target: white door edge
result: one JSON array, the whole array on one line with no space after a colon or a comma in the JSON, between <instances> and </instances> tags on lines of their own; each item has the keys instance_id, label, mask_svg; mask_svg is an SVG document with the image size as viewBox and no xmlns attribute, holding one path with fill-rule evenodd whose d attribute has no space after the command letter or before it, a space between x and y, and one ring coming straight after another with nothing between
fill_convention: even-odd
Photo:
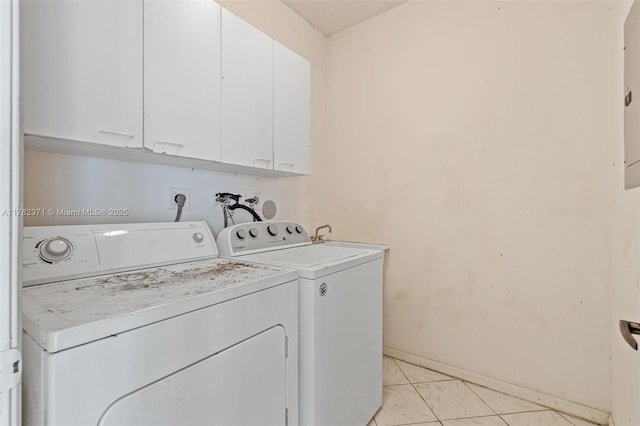
<instances>
[{"instance_id":1,"label":"white door edge","mask_svg":"<svg viewBox=\"0 0 640 426\"><path fill-rule=\"evenodd\" d=\"M19 87L19 0L14 0L0 1L0 235L0 317L0 391L0 424L13 426L21 423L20 406L20 395L21 389L19 384L21 367L20 362L20 317L18 312L20 288L20 253L22 218L19 213L22 201L22 139L20 126Z\"/></svg>"}]
</instances>

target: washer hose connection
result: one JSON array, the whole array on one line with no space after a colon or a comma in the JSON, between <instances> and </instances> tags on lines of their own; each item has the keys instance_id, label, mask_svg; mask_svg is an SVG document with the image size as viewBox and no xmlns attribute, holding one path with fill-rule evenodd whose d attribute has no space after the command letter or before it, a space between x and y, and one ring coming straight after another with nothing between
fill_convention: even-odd
<instances>
[{"instance_id":1,"label":"washer hose connection","mask_svg":"<svg viewBox=\"0 0 640 426\"><path fill-rule=\"evenodd\" d=\"M177 207L177 213L174 222L179 222L181 217L182 211L183 208L186 202L187 197L184 194L180 193L174 197Z\"/></svg>"}]
</instances>

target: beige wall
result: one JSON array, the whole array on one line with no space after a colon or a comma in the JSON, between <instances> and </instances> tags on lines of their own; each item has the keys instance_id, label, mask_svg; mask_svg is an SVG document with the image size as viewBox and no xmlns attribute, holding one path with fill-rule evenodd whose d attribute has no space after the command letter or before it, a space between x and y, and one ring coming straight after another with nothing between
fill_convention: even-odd
<instances>
[{"instance_id":1,"label":"beige wall","mask_svg":"<svg viewBox=\"0 0 640 426\"><path fill-rule=\"evenodd\" d=\"M206 220L216 233L223 227L222 210L212 202L215 192L236 192L245 195L259 194L262 200L273 199L279 207L276 219L298 221L311 228L306 207L308 198L308 177L275 179L189 169L38 152L27 152L25 158L25 208L128 208L131 213L126 217L25 217L25 225L76 224L80 223L161 221L174 220L175 210L169 210L168 199L169 187L190 188L192 193L192 209L183 213L183 220ZM309 59L312 63L312 149L322 142L325 119L325 96L326 38L279 0L255 1L220 1L225 7L283 44ZM236 220L246 221L251 219L240 211Z\"/></svg>"},{"instance_id":2,"label":"beige wall","mask_svg":"<svg viewBox=\"0 0 640 426\"><path fill-rule=\"evenodd\" d=\"M612 192L623 185L620 173L621 16L618 2L438 2L412 1L329 39L327 139L316 151L312 194L317 201L311 221L332 223L337 238L389 243L391 247L385 285L385 344L414 354L604 410L610 409L610 388Z\"/></svg>"}]
</instances>

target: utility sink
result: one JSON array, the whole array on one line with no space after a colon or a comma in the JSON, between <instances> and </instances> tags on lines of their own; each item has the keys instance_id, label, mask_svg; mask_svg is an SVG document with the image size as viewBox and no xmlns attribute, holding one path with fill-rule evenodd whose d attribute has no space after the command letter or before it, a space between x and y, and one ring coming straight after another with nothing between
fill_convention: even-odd
<instances>
[{"instance_id":1,"label":"utility sink","mask_svg":"<svg viewBox=\"0 0 640 426\"><path fill-rule=\"evenodd\" d=\"M380 244L376 244L357 242L344 241L332 240L325 240L324 244L332 246L355 248L367 249L376 250L386 251L390 249L389 245Z\"/></svg>"}]
</instances>

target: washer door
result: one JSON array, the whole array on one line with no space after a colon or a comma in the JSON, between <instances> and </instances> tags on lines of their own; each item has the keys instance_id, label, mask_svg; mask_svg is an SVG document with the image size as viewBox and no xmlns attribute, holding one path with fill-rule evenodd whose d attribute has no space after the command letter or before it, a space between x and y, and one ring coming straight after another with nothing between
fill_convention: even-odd
<instances>
[{"instance_id":1,"label":"washer door","mask_svg":"<svg viewBox=\"0 0 640 426\"><path fill-rule=\"evenodd\" d=\"M286 407L286 375L285 332L282 326L276 326L133 392L114 402L103 414L99 424L105 426L176 425L285 425Z\"/></svg>"}]
</instances>

